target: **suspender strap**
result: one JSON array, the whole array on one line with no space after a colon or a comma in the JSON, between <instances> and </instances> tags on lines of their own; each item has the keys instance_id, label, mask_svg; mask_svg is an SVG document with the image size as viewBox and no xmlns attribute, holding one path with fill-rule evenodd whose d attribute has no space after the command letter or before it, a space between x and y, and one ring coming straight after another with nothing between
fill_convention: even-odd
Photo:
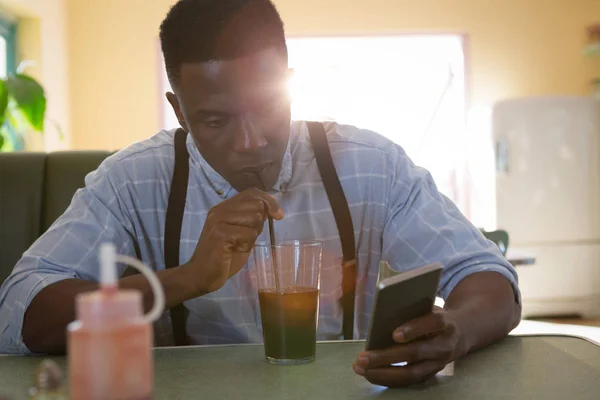
<instances>
[{"instance_id":1,"label":"suspender strap","mask_svg":"<svg viewBox=\"0 0 600 400\"><path fill-rule=\"evenodd\" d=\"M317 164L335 219L339 234L343 253L342 276L342 283L343 335L345 340L353 339L355 290L357 274L355 240L353 224L347 200L335 169L324 127L320 122L307 122L309 133Z\"/></svg>"},{"instance_id":2,"label":"suspender strap","mask_svg":"<svg viewBox=\"0 0 600 400\"><path fill-rule=\"evenodd\" d=\"M175 153L175 161L174 170L167 208L164 235L164 259L166 268L171 268L179 266L180 242L181 232L187 193L189 172L189 154L186 147L187 132L182 129L178 129L175 133L174 141ZM170 310L175 345L179 346L187 344L187 338L185 330L185 308L183 304L179 304Z\"/></svg>"}]
</instances>

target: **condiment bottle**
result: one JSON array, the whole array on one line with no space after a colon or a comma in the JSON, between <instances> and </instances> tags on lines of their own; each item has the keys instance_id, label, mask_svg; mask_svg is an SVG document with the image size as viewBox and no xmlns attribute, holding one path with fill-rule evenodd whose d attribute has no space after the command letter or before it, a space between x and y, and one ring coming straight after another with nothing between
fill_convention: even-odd
<instances>
[{"instance_id":1,"label":"condiment bottle","mask_svg":"<svg viewBox=\"0 0 600 400\"><path fill-rule=\"evenodd\" d=\"M152 398L153 378L153 360L152 355L153 339L152 322L159 318L164 308L164 292L158 279L150 268L134 258L117 254L113 244L107 243L100 247L100 288L95 291L81 294L76 297L76 320L68 326L67 341L70 400L143 400ZM134 266L147 278L154 293L154 305L148 314L143 315L143 305L141 292L133 290L119 290L117 282L116 261Z\"/></svg>"}]
</instances>

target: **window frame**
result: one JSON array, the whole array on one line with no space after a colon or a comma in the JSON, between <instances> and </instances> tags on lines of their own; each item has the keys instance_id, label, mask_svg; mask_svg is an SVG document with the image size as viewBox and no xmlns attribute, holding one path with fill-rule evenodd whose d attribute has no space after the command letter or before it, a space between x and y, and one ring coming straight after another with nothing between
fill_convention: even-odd
<instances>
[{"instance_id":1,"label":"window frame","mask_svg":"<svg viewBox=\"0 0 600 400\"><path fill-rule=\"evenodd\" d=\"M6 43L6 67L7 75L15 74L17 66L16 59L16 51L17 43L16 45L17 35L17 23L9 19L4 15L0 15L0 35L5 39Z\"/></svg>"}]
</instances>

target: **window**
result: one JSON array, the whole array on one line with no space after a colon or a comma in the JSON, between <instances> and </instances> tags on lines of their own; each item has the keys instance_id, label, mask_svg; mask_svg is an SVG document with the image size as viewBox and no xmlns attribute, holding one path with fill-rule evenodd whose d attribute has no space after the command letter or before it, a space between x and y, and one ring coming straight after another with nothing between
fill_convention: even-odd
<instances>
[{"instance_id":1,"label":"window","mask_svg":"<svg viewBox=\"0 0 600 400\"><path fill-rule=\"evenodd\" d=\"M9 18L0 15L0 77L4 77L15 72L16 66L16 24L8 19Z\"/></svg>"},{"instance_id":2,"label":"window","mask_svg":"<svg viewBox=\"0 0 600 400\"><path fill-rule=\"evenodd\" d=\"M469 143L466 116L465 58L463 37L459 35L401 35L385 37L321 37L288 39L289 65L294 71L290 82L293 119L310 119L331 120L372 130L401 145L416 164L426 168L430 171L440 191L449 197L478 226L488 225L490 205L481 203L481 196L473 194L468 181L473 176L467 169L477 168L468 152L478 152L481 145ZM170 128L178 125L169 105L165 100L164 122ZM169 88L166 75L163 82L164 88ZM473 208L482 208L485 214Z\"/></svg>"},{"instance_id":3,"label":"window","mask_svg":"<svg viewBox=\"0 0 600 400\"><path fill-rule=\"evenodd\" d=\"M440 191L455 201L464 213L467 203L463 184L465 113L465 79L463 41L459 35L404 35L389 37L292 38L288 40L289 64L294 71L290 84L293 119L328 119L375 131L402 146L415 163L428 169L432 174Z\"/></svg>"}]
</instances>

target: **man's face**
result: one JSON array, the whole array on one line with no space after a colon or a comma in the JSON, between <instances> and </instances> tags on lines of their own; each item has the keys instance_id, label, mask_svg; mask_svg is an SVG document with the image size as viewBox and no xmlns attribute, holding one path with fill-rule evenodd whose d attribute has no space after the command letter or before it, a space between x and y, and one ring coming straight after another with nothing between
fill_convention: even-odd
<instances>
[{"instance_id":1,"label":"man's face","mask_svg":"<svg viewBox=\"0 0 600 400\"><path fill-rule=\"evenodd\" d=\"M168 92L167 97L173 108L182 127L191 134L205 160L238 191L253 187L261 187L258 173L269 190L276 183L281 167L290 132L290 103L286 86L288 70L285 59L279 50L272 48L233 60L182 64L180 71L180 76L175 88L176 95Z\"/></svg>"}]
</instances>

